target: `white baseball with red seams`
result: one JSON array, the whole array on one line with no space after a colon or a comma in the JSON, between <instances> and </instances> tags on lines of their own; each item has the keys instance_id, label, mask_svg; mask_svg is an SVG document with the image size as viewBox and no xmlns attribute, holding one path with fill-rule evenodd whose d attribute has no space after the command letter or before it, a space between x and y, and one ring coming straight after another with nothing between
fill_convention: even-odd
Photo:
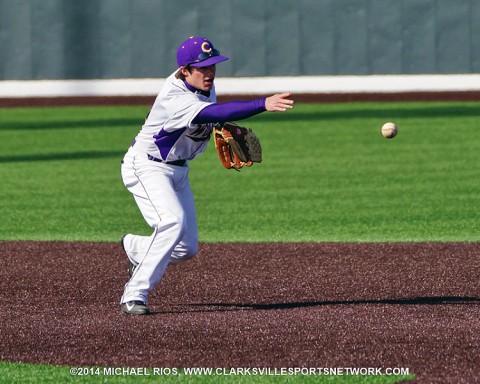
<instances>
[{"instance_id":1,"label":"white baseball with red seams","mask_svg":"<svg viewBox=\"0 0 480 384\"><path fill-rule=\"evenodd\" d=\"M396 124L392 122L387 122L382 126L381 131L382 135L386 138L390 139L395 137L396 136L398 132L398 128Z\"/></svg>"}]
</instances>

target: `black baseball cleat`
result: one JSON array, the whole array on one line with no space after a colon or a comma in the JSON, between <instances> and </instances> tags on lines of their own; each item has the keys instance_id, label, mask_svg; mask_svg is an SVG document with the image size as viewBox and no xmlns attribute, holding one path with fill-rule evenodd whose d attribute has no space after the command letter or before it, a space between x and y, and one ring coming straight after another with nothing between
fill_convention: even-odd
<instances>
[{"instance_id":1,"label":"black baseball cleat","mask_svg":"<svg viewBox=\"0 0 480 384\"><path fill-rule=\"evenodd\" d=\"M128 301L130 302L122 303L121 305L121 309L124 313L134 315L146 315L150 313L150 312L145 303L141 301Z\"/></svg>"},{"instance_id":2,"label":"black baseball cleat","mask_svg":"<svg viewBox=\"0 0 480 384\"><path fill-rule=\"evenodd\" d=\"M133 274L136 267L131 261L126 252L124 244L124 239L126 236L126 234L124 234L121 238L120 243L123 250L127 256L128 260L128 274L130 278L131 278Z\"/></svg>"}]
</instances>

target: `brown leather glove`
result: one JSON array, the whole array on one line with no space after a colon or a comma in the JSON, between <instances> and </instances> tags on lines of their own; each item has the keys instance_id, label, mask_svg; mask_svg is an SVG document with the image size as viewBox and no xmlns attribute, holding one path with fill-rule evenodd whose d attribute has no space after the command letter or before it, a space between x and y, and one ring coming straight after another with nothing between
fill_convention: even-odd
<instances>
[{"instance_id":1,"label":"brown leather glove","mask_svg":"<svg viewBox=\"0 0 480 384\"><path fill-rule=\"evenodd\" d=\"M259 139L250 128L242 127L232 122L226 122L223 126L217 125L214 129L214 140L216 149L222 164L225 168L238 170L245 166L251 167L254 162L259 163L262 161L262 151Z\"/></svg>"}]
</instances>

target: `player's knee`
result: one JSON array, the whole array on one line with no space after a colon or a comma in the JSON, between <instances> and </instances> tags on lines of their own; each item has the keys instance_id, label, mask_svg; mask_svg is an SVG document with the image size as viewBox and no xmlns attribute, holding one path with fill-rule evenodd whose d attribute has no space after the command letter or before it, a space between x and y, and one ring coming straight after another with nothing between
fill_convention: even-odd
<instances>
[{"instance_id":1,"label":"player's knee","mask_svg":"<svg viewBox=\"0 0 480 384\"><path fill-rule=\"evenodd\" d=\"M184 235L186 228L186 221L184 215L164 215L159 222L154 225L157 232L163 232L168 231L171 237L180 239Z\"/></svg>"}]
</instances>

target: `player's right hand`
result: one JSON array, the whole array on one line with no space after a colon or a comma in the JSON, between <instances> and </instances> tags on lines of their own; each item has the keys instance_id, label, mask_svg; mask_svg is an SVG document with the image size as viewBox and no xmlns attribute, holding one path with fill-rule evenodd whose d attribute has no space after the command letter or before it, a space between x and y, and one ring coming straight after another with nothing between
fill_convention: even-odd
<instances>
[{"instance_id":1,"label":"player's right hand","mask_svg":"<svg viewBox=\"0 0 480 384\"><path fill-rule=\"evenodd\" d=\"M290 99L291 93L287 92L287 93L276 94L266 98L265 105L266 110L270 112L281 111L283 112L289 109L293 109L294 100Z\"/></svg>"}]
</instances>

